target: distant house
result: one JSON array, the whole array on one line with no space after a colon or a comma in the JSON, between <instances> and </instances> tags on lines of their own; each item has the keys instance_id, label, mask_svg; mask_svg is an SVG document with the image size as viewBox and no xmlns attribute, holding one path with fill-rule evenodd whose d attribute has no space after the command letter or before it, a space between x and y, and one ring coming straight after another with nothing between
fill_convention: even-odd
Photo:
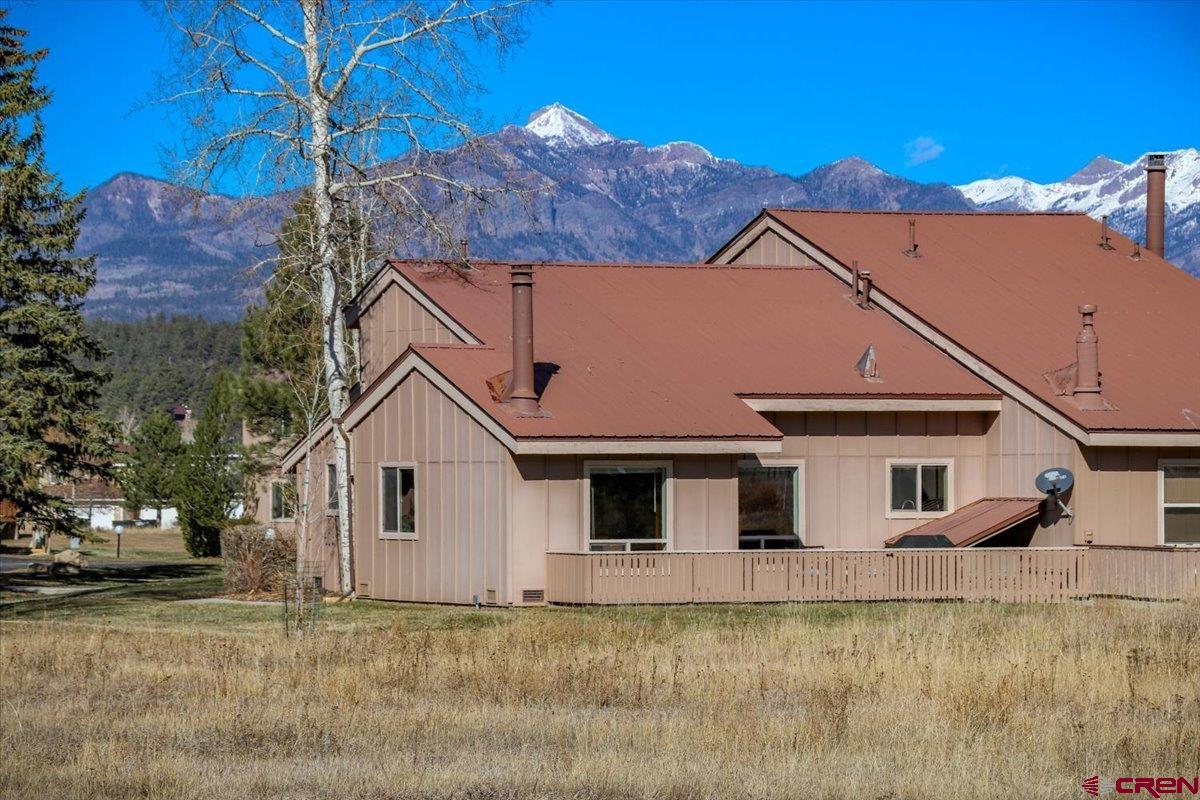
<instances>
[{"instance_id":1,"label":"distant house","mask_svg":"<svg viewBox=\"0 0 1200 800\"><path fill-rule=\"evenodd\" d=\"M116 524L137 518L138 514L128 511L124 506L124 493L117 483L94 478L54 481L45 487L48 492L67 501L75 515L90 529L99 530L112 530Z\"/></svg>"},{"instance_id":2,"label":"distant house","mask_svg":"<svg viewBox=\"0 0 1200 800\"><path fill-rule=\"evenodd\" d=\"M749 549L1115 545L1197 545L1200 537L1200 283L1163 261L1161 229L1144 249L1080 214L930 214L766 210L703 265L478 263L468 272L443 264L395 261L380 270L349 305L346 322L362 334L362 389L341 420L352 454L353 583L358 594L381 599L516 604L541 602L548 581L575 579L547 573L548 553L714 551ZM315 498L327 495L331 467L329 423L282 458L282 472L309 475ZM326 565L326 584L336 585L336 540L326 527L300 541L302 558ZM1077 485L1059 504L1034 489L1035 475L1052 466L1074 471ZM1151 228L1161 224L1161 191L1150 203ZM1151 192L1162 183L1151 160Z\"/></svg>"},{"instance_id":3,"label":"distant house","mask_svg":"<svg viewBox=\"0 0 1200 800\"><path fill-rule=\"evenodd\" d=\"M169 411L173 420L179 428L181 439L185 444L193 441L196 422L192 411L188 405L176 405L171 407Z\"/></svg>"}]
</instances>

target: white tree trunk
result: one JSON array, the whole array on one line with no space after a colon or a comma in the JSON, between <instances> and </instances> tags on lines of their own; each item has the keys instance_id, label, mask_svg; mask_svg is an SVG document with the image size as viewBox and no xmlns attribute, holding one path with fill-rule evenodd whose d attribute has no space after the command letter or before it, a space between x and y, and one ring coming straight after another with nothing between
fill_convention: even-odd
<instances>
[{"instance_id":1,"label":"white tree trunk","mask_svg":"<svg viewBox=\"0 0 1200 800\"><path fill-rule=\"evenodd\" d=\"M320 280L320 302L323 332L322 356L327 387L329 411L333 423L331 434L335 458L341 594L347 595L352 592L348 442L340 422L345 406L346 393L344 332L337 306L337 267L333 240L333 204L330 192L332 184L329 102L325 92L319 36L319 16L322 12L320 0L302 0L304 23L304 49L311 114L311 155L313 167L313 195L316 242Z\"/></svg>"}]
</instances>

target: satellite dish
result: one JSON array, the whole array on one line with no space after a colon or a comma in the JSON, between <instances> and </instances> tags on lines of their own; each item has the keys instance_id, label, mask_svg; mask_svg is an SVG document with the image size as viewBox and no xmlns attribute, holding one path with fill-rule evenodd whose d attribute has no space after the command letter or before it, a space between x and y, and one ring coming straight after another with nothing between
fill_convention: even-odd
<instances>
[{"instance_id":1,"label":"satellite dish","mask_svg":"<svg viewBox=\"0 0 1200 800\"><path fill-rule=\"evenodd\" d=\"M1040 491L1056 502L1066 516L1070 517L1074 515L1069 507L1064 504L1060 497L1073 487L1074 481L1073 473L1069 469L1061 467L1052 467L1040 472L1035 479L1035 487Z\"/></svg>"},{"instance_id":2,"label":"satellite dish","mask_svg":"<svg viewBox=\"0 0 1200 800\"><path fill-rule=\"evenodd\" d=\"M1044 494L1053 495L1063 494L1071 489L1074 483L1073 473L1068 469L1060 467L1052 467L1039 473L1035 480L1035 487Z\"/></svg>"}]
</instances>

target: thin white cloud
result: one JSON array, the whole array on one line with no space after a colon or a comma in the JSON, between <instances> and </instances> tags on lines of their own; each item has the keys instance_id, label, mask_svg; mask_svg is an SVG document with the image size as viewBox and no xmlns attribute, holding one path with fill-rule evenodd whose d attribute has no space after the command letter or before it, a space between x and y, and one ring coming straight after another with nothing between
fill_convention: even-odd
<instances>
[{"instance_id":1,"label":"thin white cloud","mask_svg":"<svg viewBox=\"0 0 1200 800\"><path fill-rule=\"evenodd\" d=\"M934 160L944 152L945 146L928 136L920 136L904 145L907 156L907 166L914 166Z\"/></svg>"}]
</instances>

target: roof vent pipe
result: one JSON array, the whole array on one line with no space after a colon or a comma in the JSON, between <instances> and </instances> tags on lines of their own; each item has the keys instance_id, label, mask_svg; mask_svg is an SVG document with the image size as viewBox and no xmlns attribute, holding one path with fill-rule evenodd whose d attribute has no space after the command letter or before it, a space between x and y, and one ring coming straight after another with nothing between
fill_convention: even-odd
<instances>
[{"instance_id":1,"label":"roof vent pipe","mask_svg":"<svg viewBox=\"0 0 1200 800\"><path fill-rule=\"evenodd\" d=\"M1102 215L1102 223L1101 236L1098 245L1102 248L1108 250L1113 250L1110 239L1108 220L1108 215Z\"/></svg>"},{"instance_id":2,"label":"roof vent pipe","mask_svg":"<svg viewBox=\"0 0 1200 800\"><path fill-rule=\"evenodd\" d=\"M861 270L859 274L862 288L859 298L859 306L865 309L869 307L870 303L870 297L873 284L870 270Z\"/></svg>"},{"instance_id":3,"label":"roof vent pipe","mask_svg":"<svg viewBox=\"0 0 1200 800\"><path fill-rule=\"evenodd\" d=\"M860 274L858 260L854 259L852 262L852 282L851 286L852 290L852 297L855 303L859 302L860 290Z\"/></svg>"},{"instance_id":4,"label":"roof vent pipe","mask_svg":"<svg viewBox=\"0 0 1200 800\"><path fill-rule=\"evenodd\" d=\"M1086 410L1103 410L1105 406L1102 398L1098 354L1098 338L1094 326L1094 315L1097 310L1097 306L1088 304L1078 307L1082 317L1082 328L1076 339L1077 357L1077 366L1076 383L1073 393L1073 397L1080 408Z\"/></svg>"},{"instance_id":5,"label":"roof vent pipe","mask_svg":"<svg viewBox=\"0 0 1200 800\"><path fill-rule=\"evenodd\" d=\"M512 408L517 414L528 416L540 415L540 409L536 395L534 374L533 321L533 265L512 265L510 272L512 291L513 334L512 338L513 364L511 386L508 398Z\"/></svg>"},{"instance_id":6,"label":"roof vent pipe","mask_svg":"<svg viewBox=\"0 0 1200 800\"><path fill-rule=\"evenodd\" d=\"M469 240L465 237L460 239L459 244L459 251L460 261L466 264L469 260Z\"/></svg>"},{"instance_id":7,"label":"roof vent pipe","mask_svg":"<svg viewBox=\"0 0 1200 800\"><path fill-rule=\"evenodd\" d=\"M1164 154L1149 154L1147 163L1146 248L1161 257L1165 257L1165 196L1166 166Z\"/></svg>"},{"instance_id":8,"label":"roof vent pipe","mask_svg":"<svg viewBox=\"0 0 1200 800\"><path fill-rule=\"evenodd\" d=\"M916 219L911 217L908 221L909 235L909 244L908 249L903 253L907 256L916 258L918 255L918 245L916 239Z\"/></svg>"}]
</instances>

